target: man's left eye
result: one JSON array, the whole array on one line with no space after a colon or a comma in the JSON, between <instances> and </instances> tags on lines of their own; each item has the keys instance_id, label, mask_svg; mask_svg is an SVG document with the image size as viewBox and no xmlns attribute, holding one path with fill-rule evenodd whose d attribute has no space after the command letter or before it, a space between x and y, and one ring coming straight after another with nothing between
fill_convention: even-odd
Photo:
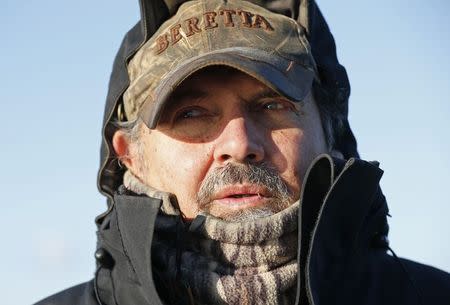
<instances>
[{"instance_id":1,"label":"man's left eye","mask_svg":"<svg viewBox=\"0 0 450 305\"><path fill-rule=\"evenodd\" d=\"M281 110L286 108L286 106L279 102L275 101L271 102L264 104L264 109L271 110Z\"/></svg>"},{"instance_id":2,"label":"man's left eye","mask_svg":"<svg viewBox=\"0 0 450 305\"><path fill-rule=\"evenodd\" d=\"M270 100L272 101L265 102L262 106L263 109L266 110L292 110L293 106L288 102L287 101L275 100Z\"/></svg>"}]
</instances>

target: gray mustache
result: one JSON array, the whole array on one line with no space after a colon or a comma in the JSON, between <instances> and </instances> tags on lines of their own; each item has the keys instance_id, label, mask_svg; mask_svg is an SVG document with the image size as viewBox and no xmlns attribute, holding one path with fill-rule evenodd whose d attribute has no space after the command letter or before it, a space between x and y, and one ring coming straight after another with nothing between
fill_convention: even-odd
<instances>
[{"instance_id":1,"label":"gray mustache","mask_svg":"<svg viewBox=\"0 0 450 305\"><path fill-rule=\"evenodd\" d=\"M264 163L254 164L242 164L228 163L225 167L215 169L206 176L200 187L197 197L197 201L199 209L204 209L211 203L213 194L220 190L222 188L229 185L247 183L265 187L271 194L274 198L283 201L291 201L291 195L286 184L276 170Z\"/></svg>"}]
</instances>

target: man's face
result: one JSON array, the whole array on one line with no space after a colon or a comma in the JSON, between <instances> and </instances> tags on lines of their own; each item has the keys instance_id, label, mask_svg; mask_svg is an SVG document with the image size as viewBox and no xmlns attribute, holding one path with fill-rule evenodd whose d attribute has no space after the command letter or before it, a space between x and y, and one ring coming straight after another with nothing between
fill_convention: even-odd
<instances>
[{"instance_id":1,"label":"man's face","mask_svg":"<svg viewBox=\"0 0 450 305\"><path fill-rule=\"evenodd\" d=\"M241 220L240 215L255 216L276 213L299 199L302 180L311 161L319 154L327 151L319 114L311 93L300 103L294 103L281 96L254 78L236 70L220 67L202 69L184 81L175 91L167 105L155 130L149 130L145 125L141 132L140 149L131 150L130 154L132 161L131 170L147 184L157 189L175 194L181 211L187 219L194 218L200 210L205 210L215 216L230 220Z\"/></svg>"}]
</instances>

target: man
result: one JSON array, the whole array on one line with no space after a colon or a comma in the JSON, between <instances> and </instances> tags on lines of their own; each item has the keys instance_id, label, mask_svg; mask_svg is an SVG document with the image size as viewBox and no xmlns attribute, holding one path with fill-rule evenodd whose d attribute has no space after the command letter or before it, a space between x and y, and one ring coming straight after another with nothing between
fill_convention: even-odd
<instances>
[{"instance_id":1,"label":"man","mask_svg":"<svg viewBox=\"0 0 450 305\"><path fill-rule=\"evenodd\" d=\"M378 184L382 174L377 165L357 159L356 144L347 121L348 81L343 67L337 62L333 39L314 1L260 1L259 5L237 0L200 0L196 1L141 1L142 22L128 33L116 59L106 106L102 165L99 174L99 188L108 198L109 210L97 218L98 230L97 270L93 281L68 289L38 304L447 304L450 299L450 277L444 272L387 254L387 206Z\"/></svg>"}]
</instances>

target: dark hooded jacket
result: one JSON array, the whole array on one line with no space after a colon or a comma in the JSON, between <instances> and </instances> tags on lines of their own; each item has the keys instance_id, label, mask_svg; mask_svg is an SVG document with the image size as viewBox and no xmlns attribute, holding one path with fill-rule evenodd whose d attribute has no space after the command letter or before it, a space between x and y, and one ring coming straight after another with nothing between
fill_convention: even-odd
<instances>
[{"instance_id":1,"label":"dark hooded jacket","mask_svg":"<svg viewBox=\"0 0 450 305\"><path fill-rule=\"evenodd\" d=\"M303 188L299 216L298 236L299 240L297 288L297 304L323 305L334 304L378 304L389 305L450 304L450 276L442 271L388 254L387 227L386 217L388 212L386 202L378 183L382 173L377 165L357 159L351 159L346 162L321 156L314 162L307 175ZM166 289L152 270L152 239L161 203L159 199L119 192L114 195L112 209L99 219L97 262L97 269L94 280L69 289L42 301L38 305L104 305L137 304L143 305L178 304L191 304L188 295ZM176 292L179 296L175 301L167 302Z\"/></svg>"},{"instance_id":2,"label":"dark hooded jacket","mask_svg":"<svg viewBox=\"0 0 450 305\"><path fill-rule=\"evenodd\" d=\"M306 29L322 85L333 98L326 100L340 117L341 131L335 134L335 148L342 152L347 161L321 156L314 161L307 173L302 190L298 230L299 245L296 304L324 305L333 304L450 304L450 275L434 268L399 258L390 250L388 241L387 204L379 186L382 173L377 164L360 160L356 148L356 143L347 120L348 102L350 87L345 69L338 62L333 38L321 13L313 0L274 0L256 1L270 9L294 18ZM37 305L127 305L192 304L186 291L172 291L159 281L152 267L152 239L161 204L159 199L135 195L121 188L123 171L112 154L111 139L115 128L113 122L121 115L118 109L129 83L126 64L135 53L152 35L163 21L172 15L183 0L140 0L141 10L141 21L127 33L116 57L111 77L105 111L101 157L98 185L101 192L107 196L108 210L96 219L98 242L95 255L97 266L93 280L66 290L41 301Z\"/></svg>"}]
</instances>

